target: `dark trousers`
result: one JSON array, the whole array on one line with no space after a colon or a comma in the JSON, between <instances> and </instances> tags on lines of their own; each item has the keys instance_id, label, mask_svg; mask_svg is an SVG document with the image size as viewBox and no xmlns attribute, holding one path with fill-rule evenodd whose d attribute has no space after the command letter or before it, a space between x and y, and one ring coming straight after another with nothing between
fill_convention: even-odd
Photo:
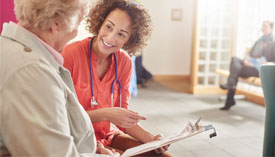
<instances>
[{"instance_id":1,"label":"dark trousers","mask_svg":"<svg viewBox=\"0 0 275 157\"><path fill-rule=\"evenodd\" d=\"M246 78L251 77L259 77L259 73L257 69L253 67L249 66L245 66L242 60L236 57L232 57L232 59L230 65L230 74L227 81L228 86L235 87L237 86L238 81L238 77ZM227 95L226 104L231 102L234 101L235 89L233 88L231 89L229 89Z\"/></svg>"},{"instance_id":2,"label":"dark trousers","mask_svg":"<svg viewBox=\"0 0 275 157\"><path fill-rule=\"evenodd\" d=\"M137 56L135 61L136 67L137 80L137 84L143 84L144 82L145 81L146 81L152 78L152 74L145 69L142 64L142 56Z\"/></svg>"}]
</instances>

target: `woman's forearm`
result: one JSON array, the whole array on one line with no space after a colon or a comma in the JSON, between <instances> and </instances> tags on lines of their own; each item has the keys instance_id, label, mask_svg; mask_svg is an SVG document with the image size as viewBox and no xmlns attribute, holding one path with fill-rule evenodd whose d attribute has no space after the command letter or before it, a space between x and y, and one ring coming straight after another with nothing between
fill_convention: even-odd
<instances>
[{"instance_id":1,"label":"woman's forearm","mask_svg":"<svg viewBox=\"0 0 275 157\"><path fill-rule=\"evenodd\" d=\"M144 143L151 142L153 140L154 136L149 132L143 128L138 124L134 126L125 130L125 134L126 133L131 136L140 141Z\"/></svg>"},{"instance_id":2,"label":"woman's forearm","mask_svg":"<svg viewBox=\"0 0 275 157\"><path fill-rule=\"evenodd\" d=\"M108 117L109 113L109 109L107 108L100 108L102 109L91 110L87 111L88 114L92 122L106 121L110 119Z\"/></svg>"}]
</instances>

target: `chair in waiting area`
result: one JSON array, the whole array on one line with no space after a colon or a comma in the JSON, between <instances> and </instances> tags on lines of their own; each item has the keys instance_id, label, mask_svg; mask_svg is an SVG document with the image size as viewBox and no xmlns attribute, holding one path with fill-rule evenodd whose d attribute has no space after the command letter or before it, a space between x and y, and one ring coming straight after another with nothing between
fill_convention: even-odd
<instances>
[{"instance_id":1,"label":"chair in waiting area","mask_svg":"<svg viewBox=\"0 0 275 157\"><path fill-rule=\"evenodd\" d=\"M261 66L260 73L260 77L262 82L262 86L264 94L265 103L266 107L265 126L264 136L263 155L264 156L275 156L275 64L269 64Z\"/></svg>"}]
</instances>

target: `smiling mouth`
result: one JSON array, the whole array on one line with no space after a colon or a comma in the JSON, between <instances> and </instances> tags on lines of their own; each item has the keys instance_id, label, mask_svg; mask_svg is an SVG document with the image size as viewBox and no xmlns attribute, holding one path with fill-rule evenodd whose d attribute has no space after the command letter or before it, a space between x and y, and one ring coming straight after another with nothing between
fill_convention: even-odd
<instances>
[{"instance_id":1,"label":"smiling mouth","mask_svg":"<svg viewBox=\"0 0 275 157\"><path fill-rule=\"evenodd\" d=\"M105 40L102 40L102 42L105 46L106 46L110 48L114 47L114 45L109 44L103 41Z\"/></svg>"}]
</instances>

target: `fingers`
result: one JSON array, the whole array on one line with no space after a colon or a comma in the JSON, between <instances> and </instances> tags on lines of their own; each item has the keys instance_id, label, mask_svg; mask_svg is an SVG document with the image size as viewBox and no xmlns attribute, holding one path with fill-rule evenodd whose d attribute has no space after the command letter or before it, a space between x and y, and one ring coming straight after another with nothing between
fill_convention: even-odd
<instances>
[{"instance_id":1,"label":"fingers","mask_svg":"<svg viewBox=\"0 0 275 157\"><path fill-rule=\"evenodd\" d=\"M138 122L138 120L131 119L127 119L129 120L125 122L127 126L128 125L131 125L132 126L137 124Z\"/></svg>"},{"instance_id":2,"label":"fingers","mask_svg":"<svg viewBox=\"0 0 275 157\"><path fill-rule=\"evenodd\" d=\"M159 154L163 153L169 149L167 148L171 145L167 145L162 147L161 147L157 149L155 149L155 151L158 155ZM160 140L164 137L163 136L162 134L157 134L159 135L154 136L153 140Z\"/></svg>"},{"instance_id":3,"label":"fingers","mask_svg":"<svg viewBox=\"0 0 275 157\"><path fill-rule=\"evenodd\" d=\"M130 128L137 124L139 122L136 120L134 120L130 118L127 118L125 119L119 123L117 125L123 128Z\"/></svg>"},{"instance_id":4,"label":"fingers","mask_svg":"<svg viewBox=\"0 0 275 157\"><path fill-rule=\"evenodd\" d=\"M168 149L168 147L171 145L167 145L162 147L161 147L155 150L156 153L159 154L166 152Z\"/></svg>"},{"instance_id":5,"label":"fingers","mask_svg":"<svg viewBox=\"0 0 275 157\"><path fill-rule=\"evenodd\" d=\"M131 112L130 117L131 118L139 121L140 120L146 120L146 117L142 116L137 113L130 110L128 110L129 112L130 114Z\"/></svg>"},{"instance_id":6,"label":"fingers","mask_svg":"<svg viewBox=\"0 0 275 157\"><path fill-rule=\"evenodd\" d=\"M132 119L139 120L137 121L142 120L146 120L146 117L140 115L136 112L126 109L122 108L116 108L114 109L119 109L121 113L122 112L125 112L123 113L129 116L127 117L130 117Z\"/></svg>"},{"instance_id":7,"label":"fingers","mask_svg":"<svg viewBox=\"0 0 275 157\"><path fill-rule=\"evenodd\" d=\"M159 148L154 151L158 154L164 153L166 150L162 147Z\"/></svg>"},{"instance_id":8,"label":"fingers","mask_svg":"<svg viewBox=\"0 0 275 157\"><path fill-rule=\"evenodd\" d=\"M165 147L165 151L166 149L167 151L170 146L170 144L163 147Z\"/></svg>"},{"instance_id":9,"label":"fingers","mask_svg":"<svg viewBox=\"0 0 275 157\"><path fill-rule=\"evenodd\" d=\"M114 157L120 157L120 154L117 152L115 152L114 155Z\"/></svg>"},{"instance_id":10,"label":"fingers","mask_svg":"<svg viewBox=\"0 0 275 157\"><path fill-rule=\"evenodd\" d=\"M138 125L136 124L140 121L138 120L146 120L146 118L142 116L135 114L134 115L130 115L125 121L125 126L126 124L128 129L129 128L135 125Z\"/></svg>"},{"instance_id":11,"label":"fingers","mask_svg":"<svg viewBox=\"0 0 275 157\"><path fill-rule=\"evenodd\" d=\"M114 114L110 117L111 122L123 128L130 128L137 124L139 121L140 120L145 120L147 119L143 116L138 115L138 113L123 108L119 108L115 107L116 108L112 108Z\"/></svg>"},{"instance_id":12,"label":"fingers","mask_svg":"<svg viewBox=\"0 0 275 157\"><path fill-rule=\"evenodd\" d=\"M165 149L164 150L164 152L167 151L170 145L171 144L167 145L161 148Z\"/></svg>"},{"instance_id":13,"label":"fingers","mask_svg":"<svg viewBox=\"0 0 275 157\"><path fill-rule=\"evenodd\" d=\"M104 145L102 143L98 142L97 143L97 147L100 148L104 148Z\"/></svg>"},{"instance_id":14,"label":"fingers","mask_svg":"<svg viewBox=\"0 0 275 157\"><path fill-rule=\"evenodd\" d=\"M156 135L153 139L154 140L160 140L164 137L163 136L162 134L160 134Z\"/></svg>"},{"instance_id":15,"label":"fingers","mask_svg":"<svg viewBox=\"0 0 275 157\"><path fill-rule=\"evenodd\" d=\"M137 122L141 120L146 120L146 117L140 115L136 112L129 110L125 109L123 110L128 112L127 113L128 117L136 121Z\"/></svg>"},{"instance_id":16,"label":"fingers","mask_svg":"<svg viewBox=\"0 0 275 157\"><path fill-rule=\"evenodd\" d=\"M146 117L142 116L139 115L139 118L137 119L142 120L146 120Z\"/></svg>"}]
</instances>

